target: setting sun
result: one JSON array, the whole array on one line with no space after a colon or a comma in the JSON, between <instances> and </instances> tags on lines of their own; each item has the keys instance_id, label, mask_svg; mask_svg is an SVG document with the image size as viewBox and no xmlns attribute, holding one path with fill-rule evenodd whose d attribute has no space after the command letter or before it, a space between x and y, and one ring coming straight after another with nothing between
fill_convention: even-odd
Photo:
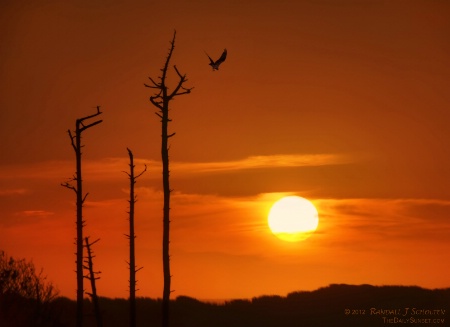
<instances>
[{"instance_id":1,"label":"setting sun","mask_svg":"<svg viewBox=\"0 0 450 327\"><path fill-rule=\"evenodd\" d=\"M268 218L269 227L273 234L282 240L292 242L304 240L310 236L316 229L318 225L318 212L312 203L306 199L296 196L288 196L277 201L270 210Z\"/></svg>"}]
</instances>

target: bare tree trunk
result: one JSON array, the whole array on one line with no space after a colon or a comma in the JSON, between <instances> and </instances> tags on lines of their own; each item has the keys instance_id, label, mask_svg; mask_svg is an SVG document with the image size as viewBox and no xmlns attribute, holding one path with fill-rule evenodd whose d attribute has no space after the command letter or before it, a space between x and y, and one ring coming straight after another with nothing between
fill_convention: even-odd
<instances>
[{"instance_id":1,"label":"bare tree trunk","mask_svg":"<svg viewBox=\"0 0 450 327\"><path fill-rule=\"evenodd\" d=\"M162 112L162 134L161 151L163 174L163 193L164 197L163 212L163 248L162 252L163 268L164 280L162 310L162 320L163 318L162 327L169 327L169 310L171 286L170 259L169 245L170 243L170 196L171 192L169 180L170 171L169 170L168 127L169 118L168 111L168 102L164 103L165 108Z\"/></svg>"},{"instance_id":2,"label":"bare tree trunk","mask_svg":"<svg viewBox=\"0 0 450 327\"><path fill-rule=\"evenodd\" d=\"M88 254L88 256L85 262L87 266L82 267L88 270L88 275L84 276L86 278L90 280L92 293L87 293L91 298L93 302L94 308L94 312L97 324L97 327L103 327L103 325L100 308L97 294L96 285L96 280L101 278L99 277L94 277L101 272L95 272L93 266L93 254L91 250L92 245L99 241L99 239L89 244L89 239L87 236L85 239L85 243Z\"/></svg>"},{"instance_id":3,"label":"bare tree trunk","mask_svg":"<svg viewBox=\"0 0 450 327\"><path fill-rule=\"evenodd\" d=\"M159 78L159 82L155 82L152 78L149 78L153 85L144 85L151 88L156 89L156 94L150 97L151 103L160 110L155 114L161 118L162 133L161 136L161 148L163 183L164 204L163 207L163 250L162 252L164 281L162 307L162 327L169 327L169 313L171 286L170 259L170 196L171 192L169 180L170 173L169 166L169 149L168 142L169 138L175 135L176 133L168 134L168 124L171 120L169 117L169 102L177 96L190 93L192 88L186 88L182 85L187 81L186 75L181 75L175 65L173 66L175 71L178 76L179 80L177 85L172 92L168 92L168 88L166 82L167 73L170 61L175 45L176 30L175 30L167 58L164 66L161 70L162 74Z\"/></svg>"},{"instance_id":4,"label":"bare tree trunk","mask_svg":"<svg viewBox=\"0 0 450 327\"><path fill-rule=\"evenodd\" d=\"M87 125L84 124L85 121L101 114L99 105L97 107L97 113L76 120L75 136L74 134L73 136L71 130L67 130L76 156L76 172L74 177L69 181L62 184L61 185L75 191L76 195L76 225L77 229L76 246L76 265L77 287L77 299L76 322L76 327L82 327L83 323L83 299L84 295L83 276L83 229L85 222L83 219L83 204L88 194L83 195L82 170L81 160L82 150L81 138L82 132L89 128L102 122L102 120L99 120ZM74 186L70 183L74 181L76 182L76 186Z\"/></svg>"},{"instance_id":5,"label":"bare tree trunk","mask_svg":"<svg viewBox=\"0 0 450 327\"><path fill-rule=\"evenodd\" d=\"M130 181L129 216L129 235L125 236L130 239L129 254L129 265L130 277L129 282L130 294L129 298L130 310L130 327L136 327L136 272L143 268L136 269L135 256L135 238L136 238L134 225L135 207L136 198L135 193L135 187L136 179L142 175L146 170L146 165L144 170L139 175L135 176L134 171L134 163L133 154L131 150L127 148L130 160L130 173L126 173L129 177Z\"/></svg>"},{"instance_id":6,"label":"bare tree trunk","mask_svg":"<svg viewBox=\"0 0 450 327\"><path fill-rule=\"evenodd\" d=\"M84 198L82 187L82 179L81 156L82 155L81 148L81 133L79 120L77 120L75 133L76 143L75 154L76 152L76 184L77 196L76 205L77 215L76 226L77 230L76 243L76 261L77 295L77 317L76 319L77 327L83 327L83 313L84 281L83 276L83 229L85 222L83 219L83 208Z\"/></svg>"}]
</instances>

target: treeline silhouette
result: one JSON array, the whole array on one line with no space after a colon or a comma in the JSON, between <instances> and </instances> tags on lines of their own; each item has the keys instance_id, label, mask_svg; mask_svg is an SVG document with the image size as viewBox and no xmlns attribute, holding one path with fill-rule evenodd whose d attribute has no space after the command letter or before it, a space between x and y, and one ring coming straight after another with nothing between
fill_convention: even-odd
<instances>
[{"instance_id":1,"label":"treeline silhouette","mask_svg":"<svg viewBox=\"0 0 450 327\"><path fill-rule=\"evenodd\" d=\"M450 288L433 290L412 286L381 286L333 284L314 291L302 291L290 293L286 296L262 296L251 299L228 300L223 303L203 302L187 296L180 296L171 301L170 321L172 327L291 327L305 326L309 327L380 326L391 323L396 324L400 323L400 319L416 319L402 322L422 326L450 326ZM114 327L129 325L129 303L127 299L113 299L100 297L100 304L104 326ZM149 321L154 327L161 324L161 299L136 298L136 306L137 326L148 326ZM70 327L75 326L74 316L76 311L76 301L60 297L52 301L52 310L56 319L46 326ZM86 298L84 305L84 320L87 327L96 326L93 304ZM428 310L432 311L416 311L412 315L413 309ZM390 323L385 319L393 319Z\"/></svg>"}]
</instances>

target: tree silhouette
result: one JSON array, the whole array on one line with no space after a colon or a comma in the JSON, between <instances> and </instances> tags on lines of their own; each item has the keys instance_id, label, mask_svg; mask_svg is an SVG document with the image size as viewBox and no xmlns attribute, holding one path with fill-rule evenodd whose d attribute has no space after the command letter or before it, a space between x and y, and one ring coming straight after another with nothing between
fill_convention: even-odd
<instances>
[{"instance_id":1,"label":"tree silhouette","mask_svg":"<svg viewBox=\"0 0 450 327\"><path fill-rule=\"evenodd\" d=\"M171 286L170 261L169 243L170 237L170 197L171 191L169 181L169 148L168 144L169 138L173 137L175 133L168 134L168 123L172 120L169 118L170 104L176 97L185 94L189 94L193 88L185 88L184 85L187 81L186 75L181 74L175 65L173 66L178 78L178 82L173 90L170 92L166 83L169 65L175 46L176 31L174 31L173 37L169 51L164 65L161 70L162 74L158 78L158 82L149 77L151 85L143 84L147 87L155 89L154 95L150 96L150 102L159 110L155 113L161 120L162 131L161 138L161 150L162 164L163 186L164 201L163 210L163 249L162 253L163 259L163 272L164 280L162 306L162 327L169 327L169 313Z\"/></svg>"},{"instance_id":2,"label":"tree silhouette","mask_svg":"<svg viewBox=\"0 0 450 327\"><path fill-rule=\"evenodd\" d=\"M89 271L84 277L90 281L91 285L91 293L85 292L91 297L94 307L94 312L97 324L97 327L102 327L103 325L98 298L96 287L96 280L100 279L100 277L96 277L96 275L100 274L100 271L94 271L93 264L93 259L94 257L92 249L91 251L91 246L99 241L99 239L90 243L89 241L89 237L85 237L85 244L87 251L87 256L85 262L84 260L85 266L84 264L83 268Z\"/></svg>"},{"instance_id":3,"label":"tree silhouette","mask_svg":"<svg viewBox=\"0 0 450 327\"><path fill-rule=\"evenodd\" d=\"M0 250L0 326L50 326L51 323L56 321L54 315L51 305L52 301L57 297L58 292L52 283L48 282L43 274L43 270L37 271L33 263L22 259L18 260L8 256L4 251Z\"/></svg>"},{"instance_id":4,"label":"tree silhouette","mask_svg":"<svg viewBox=\"0 0 450 327\"><path fill-rule=\"evenodd\" d=\"M130 327L136 327L136 284L137 282L136 277L136 272L143 268L141 267L137 269L135 261L135 237L136 239L134 223L135 204L137 200L134 189L135 184L137 179L146 171L147 167L145 166L144 170L139 174L135 176L134 169L135 168L133 154L131 150L127 148L130 160L130 173L124 172L129 176L130 184L129 213L129 234L124 235L130 240L129 247L129 268L130 274L129 283L130 295L129 299L130 307Z\"/></svg>"},{"instance_id":5,"label":"tree silhouette","mask_svg":"<svg viewBox=\"0 0 450 327\"><path fill-rule=\"evenodd\" d=\"M68 181L61 184L63 186L74 191L76 194L76 223L77 229L76 246L77 250L76 255L77 294L76 326L81 327L83 324L83 300L84 294L83 279L83 229L85 222L83 219L83 205L88 194L89 193L83 194L82 172L81 159L82 151L81 136L84 131L102 122L102 119L86 125L85 126L85 121L93 118L102 114L98 105L97 108L97 113L77 119L75 126L75 136L69 128L68 132L72 146L75 152L76 158L76 174ZM71 182L76 182L76 186L72 185Z\"/></svg>"}]
</instances>

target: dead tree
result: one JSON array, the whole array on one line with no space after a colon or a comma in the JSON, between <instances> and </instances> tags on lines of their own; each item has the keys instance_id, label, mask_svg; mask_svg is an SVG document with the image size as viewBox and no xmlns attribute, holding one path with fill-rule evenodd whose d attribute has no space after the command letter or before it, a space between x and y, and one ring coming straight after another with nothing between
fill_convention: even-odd
<instances>
[{"instance_id":1,"label":"dead tree","mask_svg":"<svg viewBox=\"0 0 450 327\"><path fill-rule=\"evenodd\" d=\"M2 250L0 250L0 326L49 326L55 324L58 319L58 315L52 302L58 296L58 292L53 284L49 282L44 274L42 269L36 269L32 261L27 261L24 259L16 259L8 255ZM17 322L19 319L21 323Z\"/></svg>"},{"instance_id":2,"label":"dead tree","mask_svg":"<svg viewBox=\"0 0 450 327\"><path fill-rule=\"evenodd\" d=\"M84 277L90 281L91 287L91 293L85 292L90 296L93 303L94 308L94 312L97 324L97 327L103 327L103 324L100 309L97 293L96 286L96 280L100 279L100 277L95 277L102 272L98 271L94 271L93 264L93 258L95 257L91 249L91 246L99 241L99 239L89 244L89 239L87 236L85 239L85 244L87 251L87 256L84 262L83 268L89 271Z\"/></svg>"},{"instance_id":3,"label":"dead tree","mask_svg":"<svg viewBox=\"0 0 450 327\"><path fill-rule=\"evenodd\" d=\"M89 128L94 126L102 122L102 119L89 124L85 124L86 121L98 116L102 113L99 106L97 106L97 111L95 114L76 119L75 136L69 128L68 132L72 146L75 152L76 158L76 172L72 179L60 185L73 190L76 194L76 224L77 228L76 245L76 264L77 286L77 299L76 322L76 327L82 327L83 323L83 300L84 294L83 279L83 229L85 222L83 219L83 205L88 194L89 193L83 194L82 185L82 174L81 159L82 151L81 137L83 132ZM76 187L71 183L76 182Z\"/></svg>"},{"instance_id":4,"label":"dead tree","mask_svg":"<svg viewBox=\"0 0 450 327\"><path fill-rule=\"evenodd\" d=\"M163 186L164 201L163 208L163 242L162 246L163 272L164 281L162 307L162 327L169 327L169 313L171 286L170 261L169 245L170 229L170 197L171 191L169 181L169 148L168 144L169 138L173 137L175 133L168 134L168 124L171 120L169 117L169 106L172 100L181 95L190 93L192 88L183 87L187 80L186 75L181 74L175 65L173 66L178 78L178 82L170 93L166 83L169 65L174 50L175 44L176 31L175 30L169 51L164 65L161 70L162 74L158 77L157 82L150 77L151 85L144 84L145 86L155 90L154 95L150 96L150 102L159 110L154 113L161 119L162 132L161 137L161 150L162 164Z\"/></svg>"},{"instance_id":5,"label":"dead tree","mask_svg":"<svg viewBox=\"0 0 450 327\"><path fill-rule=\"evenodd\" d=\"M135 237L136 239L134 223L135 209L135 204L137 200L135 193L134 187L136 183L136 179L138 178L146 171L147 167L145 166L144 170L139 174L135 176L134 169L135 168L133 154L131 150L127 148L130 160L130 172L124 172L128 175L130 182L130 188L129 209L129 234L124 234L129 240L129 269L130 273L129 282L130 297L129 295L130 313L130 327L136 327L136 286L137 282L136 278L136 274L142 267L137 269L135 261Z\"/></svg>"}]
</instances>

